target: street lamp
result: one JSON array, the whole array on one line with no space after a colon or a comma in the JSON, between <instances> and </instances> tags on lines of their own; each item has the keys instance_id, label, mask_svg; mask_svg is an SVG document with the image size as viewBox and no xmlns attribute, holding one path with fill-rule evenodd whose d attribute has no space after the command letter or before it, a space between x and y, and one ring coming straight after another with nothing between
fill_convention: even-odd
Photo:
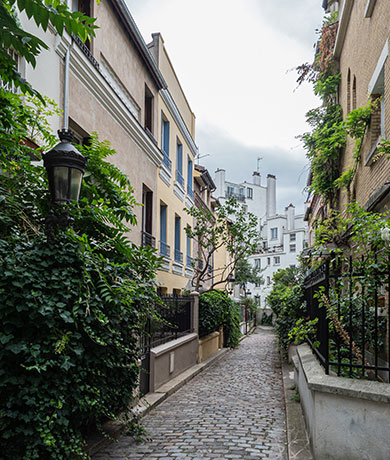
<instances>
[{"instance_id":1,"label":"street lamp","mask_svg":"<svg viewBox=\"0 0 390 460\"><path fill-rule=\"evenodd\" d=\"M81 187L82 178L87 164L87 160L71 143L73 136L69 130L64 129L57 132L61 142L56 145L52 150L43 155L43 160L48 176L50 197L52 205L56 205L73 201L78 201ZM55 216L52 209L51 213L45 221L50 232L52 227L59 226L65 229L71 220L67 215Z\"/></svg>"},{"instance_id":2,"label":"street lamp","mask_svg":"<svg viewBox=\"0 0 390 460\"><path fill-rule=\"evenodd\" d=\"M82 179L87 163L87 159L71 144L72 136L71 132L67 130L60 130L58 133L61 142L43 156L44 165L47 171L49 183L49 189L52 203L56 204L67 203L71 201L78 201L80 192Z\"/></svg>"}]
</instances>

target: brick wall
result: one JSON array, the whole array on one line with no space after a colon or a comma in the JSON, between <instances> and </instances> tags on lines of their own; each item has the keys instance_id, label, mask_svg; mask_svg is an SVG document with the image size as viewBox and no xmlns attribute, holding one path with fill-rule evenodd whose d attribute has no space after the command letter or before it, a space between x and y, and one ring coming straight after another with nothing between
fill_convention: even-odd
<instances>
[{"instance_id":1,"label":"brick wall","mask_svg":"<svg viewBox=\"0 0 390 460\"><path fill-rule=\"evenodd\" d=\"M340 89L340 100L344 114L348 114L348 109L356 104L357 107L364 105L368 99L369 85L386 42L389 38L390 32L390 15L389 0L377 0L376 5L371 18L364 18L366 1L355 1L353 7L343 47L339 58L342 77ZM352 196L356 197L356 201L364 205L373 193L385 182L390 180L390 161L383 157L374 162L365 163L377 141L381 131L381 115L379 110L372 117L369 129L362 144L361 153L361 161L354 182L351 187ZM386 59L385 66L384 99L385 121L385 137L388 138L390 133L390 58ZM341 172L347 170L353 161L352 156L355 143L349 140L340 162ZM339 205L342 210L347 202L346 192L342 191L339 198ZM356 79L356 90L354 90L352 82ZM348 74L350 74L350 83L348 84Z\"/></svg>"}]
</instances>

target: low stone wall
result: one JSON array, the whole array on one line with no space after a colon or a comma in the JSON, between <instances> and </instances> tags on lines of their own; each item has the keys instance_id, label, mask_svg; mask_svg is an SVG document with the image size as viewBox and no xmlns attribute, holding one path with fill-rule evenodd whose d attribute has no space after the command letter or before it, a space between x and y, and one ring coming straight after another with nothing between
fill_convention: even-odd
<instances>
[{"instance_id":1,"label":"low stone wall","mask_svg":"<svg viewBox=\"0 0 390 460\"><path fill-rule=\"evenodd\" d=\"M198 362L198 337L197 333L192 333L185 336L167 343L151 349L150 362L150 392L154 392L162 385L183 372Z\"/></svg>"},{"instance_id":2,"label":"low stone wall","mask_svg":"<svg viewBox=\"0 0 390 460\"><path fill-rule=\"evenodd\" d=\"M355 460L359 459L382 460L389 458L390 418L390 384L364 380L350 379L326 375L309 346L305 344L297 347L297 354L293 359L295 370L295 381L299 389L301 403L305 417L311 444L316 460Z\"/></svg>"},{"instance_id":3,"label":"low stone wall","mask_svg":"<svg viewBox=\"0 0 390 460\"><path fill-rule=\"evenodd\" d=\"M216 331L206 336L199 340L198 359L198 363L200 363L206 359L210 356L218 352L219 348L222 348L223 340L223 334L221 330L220 331Z\"/></svg>"}]
</instances>

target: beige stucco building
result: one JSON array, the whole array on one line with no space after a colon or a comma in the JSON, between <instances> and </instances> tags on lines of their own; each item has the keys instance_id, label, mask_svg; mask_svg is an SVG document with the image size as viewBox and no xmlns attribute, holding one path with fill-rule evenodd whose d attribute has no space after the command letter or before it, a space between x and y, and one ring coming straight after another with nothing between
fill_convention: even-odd
<instances>
[{"instance_id":1,"label":"beige stucco building","mask_svg":"<svg viewBox=\"0 0 390 460\"><path fill-rule=\"evenodd\" d=\"M194 161L198 151L195 141L195 116L190 107L170 60L161 34L153 34L153 40L148 46L153 57L167 84L167 88L160 91L158 99L158 144L163 155L163 160L158 172L157 187L157 227L158 249L163 261L162 267L157 274L157 282L162 293L182 293L183 289L190 289L193 272L193 260L194 254L193 241L186 236L185 227L193 227L193 219L183 210L194 205L193 180Z\"/></svg>"},{"instance_id":2,"label":"beige stucco building","mask_svg":"<svg viewBox=\"0 0 390 460\"><path fill-rule=\"evenodd\" d=\"M69 2L70 7L83 9L86 14L97 18L96 37L86 44L74 39L65 32L61 38L51 26L45 34L36 28L34 23L21 14L24 28L41 37L50 47L50 51L43 51L39 57L36 69L24 65L24 74L36 89L54 99L65 112L65 120L51 119L54 130L63 127L66 121L80 143L93 132L97 132L100 140L108 140L117 153L110 160L129 176L136 201L145 205L134 208L138 224L130 234L130 239L137 244L148 243L153 244L153 238L156 234L157 184L157 175L163 156L158 146L159 114L158 91L166 88L166 84L123 0L107 0L98 4L92 1ZM69 49L69 71L65 66ZM66 74L70 78L66 86ZM65 97L67 85L69 92Z\"/></svg>"}]
</instances>

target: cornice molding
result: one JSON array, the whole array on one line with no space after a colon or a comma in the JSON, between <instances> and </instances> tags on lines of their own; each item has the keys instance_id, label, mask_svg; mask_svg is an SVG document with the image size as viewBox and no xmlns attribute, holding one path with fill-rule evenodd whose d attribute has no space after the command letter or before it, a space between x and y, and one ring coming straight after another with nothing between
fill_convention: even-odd
<instances>
[{"instance_id":1,"label":"cornice molding","mask_svg":"<svg viewBox=\"0 0 390 460\"><path fill-rule=\"evenodd\" d=\"M77 44L73 44L70 59L70 68L72 72L79 80L93 95L96 99L118 123L124 130L147 155L150 160L157 166L161 165L163 157L162 153L153 142L133 115L117 95L115 91L105 79L101 73L92 65ZM62 38L58 36L56 50L58 55L63 59L68 48L72 43L72 39L68 34L64 34Z\"/></svg>"},{"instance_id":2,"label":"cornice molding","mask_svg":"<svg viewBox=\"0 0 390 460\"><path fill-rule=\"evenodd\" d=\"M198 148L195 143L173 99L168 89L161 89L160 92L161 97L168 109L175 122L178 127L180 132L185 140L191 151L191 152L195 158L198 153Z\"/></svg>"}]
</instances>

